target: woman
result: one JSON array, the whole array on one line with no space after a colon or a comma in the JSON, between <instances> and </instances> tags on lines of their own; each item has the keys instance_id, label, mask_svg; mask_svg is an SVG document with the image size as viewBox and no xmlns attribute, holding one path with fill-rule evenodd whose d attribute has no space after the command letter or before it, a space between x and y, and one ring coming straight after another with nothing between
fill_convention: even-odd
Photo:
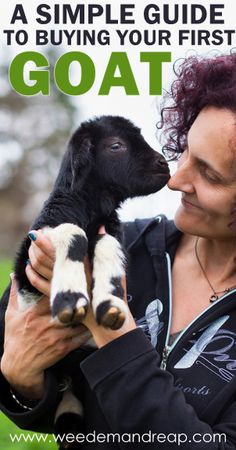
<instances>
[{"instance_id":1,"label":"woman","mask_svg":"<svg viewBox=\"0 0 236 450\"><path fill-rule=\"evenodd\" d=\"M180 157L177 170L169 182L169 189L182 191L182 200L175 217L175 225L160 216L149 222L138 221L124 226L126 241L130 253L127 280L127 296L131 312L123 327L116 331L109 331L97 326L90 313L85 323L95 339L98 349L80 364L86 381L84 439L73 443L72 448L91 448L87 433L96 449L101 442L102 448L137 448L174 448L178 446L189 449L236 449L236 385L234 376L236 368L236 227L236 54L207 59L191 57L181 65L171 91L171 102L162 112L162 123L167 141L166 151ZM82 330L57 328L50 323L47 300L53 264L53 248L39 230L35 235L29 253L30 263L26 270L30 280L46 297L34 310L20 313L17 308L13 283L6 319L5 345L1 365L1 409L21 427L50 432L54 415L60 396L55 376L49 367L80 344L85 337ZM104 433L103 440L98 440L98 432Z\"/></svg>"}]
</instances>

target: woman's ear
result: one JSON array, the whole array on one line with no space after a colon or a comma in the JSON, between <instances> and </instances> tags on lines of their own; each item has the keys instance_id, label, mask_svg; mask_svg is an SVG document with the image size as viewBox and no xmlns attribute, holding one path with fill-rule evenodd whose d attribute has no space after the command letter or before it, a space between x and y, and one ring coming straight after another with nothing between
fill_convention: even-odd
<instances>
[{"instance_id":1,"label":"woman's ear","mask_svg":"<svg viewBox=\"0 0 236 450\"><path fill-rule=\"evenodd\" d=\"M71 168L72 176L71 189L74 191L78 191L83 185L88 176L90 171L92 167L93 160L92 149L94 147L89 136L87 135L80 136L76 133L72 138L69 144L71 156Z\"/></svg>"}]
</instances>

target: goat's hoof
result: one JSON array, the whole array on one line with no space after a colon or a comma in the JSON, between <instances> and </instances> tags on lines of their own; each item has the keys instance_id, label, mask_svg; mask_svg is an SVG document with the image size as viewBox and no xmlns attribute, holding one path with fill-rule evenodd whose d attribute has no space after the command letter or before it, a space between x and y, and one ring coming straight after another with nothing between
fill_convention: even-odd
<instances>
[{"instance_id":1,"label":"goat's hoof","mask_svg":"<svg viewBox=\"0 0 236 450\"><path fill-rule=\"evenodd\" d=\"M87 307L86 306L83 306L79 307L79 308L75 310L75 313L73 319L73 324L80 324L82 322L86 315L87 311Z\"/></svg>"},{"instance_id":2,"label":"goat's hoof","mask_svg":"<svg viewBox=\"0 0 236 450\"><path fill-rule=\"evenodd\" d=\"M103 316L102 316L100 321L101 325L107 328L114 330L121 328L125 320L125 313L121 311L118 307L112 306L111 306Z\"/></svg>"},{"instance_id":3,"label":"goat's hoof","mask_svg":"<svg viewBox=\"0 0 236 450\"><path fill-rule=\"evenodd\" d=\"M52 304L52 314L54 318L58 320L61 324L66 325L77 325L81 323L85 317L87 312L89 300L83 294L75 292L63 292L62 294L58 295L58 299L56 296ZM61 303L59 302L61 299Z\"/></svg>"},{"instance_id":4,"label":"goat's hoof","mask_svg":"<svg viewBox=\"0 0 236 450\"><path fill-rule=\"evenodd\" d=\"M82 306L77 309L73 309L69 307L67 307L60 311L57 316L59 322L65 325L77 325L81 323L85 317L87 312L87 308L88 307Z\"/></svg>"},{"instance_id":5,"label":"goat's hoof","mask_svg":"<svg viewBox=\"0 0 236 450\"><path fill-rule=\"evenodd\" d=\"M57 316L60 323L61 322L63 324L68 324L72 322L73 314L73 309L69 307L67 307L60 311L59 312Z\"/></svg>"}]
</instances>

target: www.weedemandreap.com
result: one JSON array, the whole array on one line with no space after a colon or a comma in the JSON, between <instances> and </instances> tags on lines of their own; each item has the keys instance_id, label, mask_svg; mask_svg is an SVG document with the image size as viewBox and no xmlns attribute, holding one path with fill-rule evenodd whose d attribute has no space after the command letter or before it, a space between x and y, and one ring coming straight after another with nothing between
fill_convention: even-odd
<instances>
[{"instance_id":1,"label":"www.weedemandreap.com","mask_svg":"<svg viewBox=\"0 0 236 450\"><path fill-rule=\"evenodd\" d=\"M204 434L196 433L190 436L185 433L171 433L167 434L161 433L155 433L151 431L140 434L142 433L103 433L94 431L87 434L79 433L75 435L71 433L66 434L54 435L35 433L28 434L26 433L13 434L9 433L9 437L12 443L28 442L49 443L55 443L59 444L63 442L70 444L76 443L80 444L85 443L91 444L98 443L100 444L105 443L118 443L116 444L125 443L149 444L152 443L165 444L167 443L179 446L186 443L202 444L221 443L226 443L226 435L223 433L213 433L215 434L207 433Z\"/></svg>"}]
</instances>

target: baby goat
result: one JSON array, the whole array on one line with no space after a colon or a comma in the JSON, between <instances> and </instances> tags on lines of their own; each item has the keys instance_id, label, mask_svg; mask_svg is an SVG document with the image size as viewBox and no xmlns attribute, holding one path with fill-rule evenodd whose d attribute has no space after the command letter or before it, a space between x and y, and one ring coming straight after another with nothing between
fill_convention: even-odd
<instances>
[{"instance_id":1,"label":"baby goat","mask_svg":"<svg viewBox=\"0 0 236 450\"><path fill-rule=\"evenodd\" d=\"M145 142L138 128L125 118L114 116L102 116L81 124L71 138L52 192L31 229L41 229L51 239L56 251L56 257L53 275L50 301L53 318L64 324L75 324L81 322L86 314L89 299L84 268L84 259L87 254L92 262L93 271L92 306L97 322L102 325L114 329L121 327L125 319L127 306L123 300L123 292L120 279L124 273L124 256L120 242L120 226L116 210L123 201L129 197L141 196L158 191L166 184L169 178L169 170L165 159ZM25 237L16 260L15 273L19 288L18 295L19 304L24 308L39 300L42 295L29 283L25 270L31 238ZM105 225L107 235L98 235L98 229L101 224Z\"/></svg>"}]
</instances>

